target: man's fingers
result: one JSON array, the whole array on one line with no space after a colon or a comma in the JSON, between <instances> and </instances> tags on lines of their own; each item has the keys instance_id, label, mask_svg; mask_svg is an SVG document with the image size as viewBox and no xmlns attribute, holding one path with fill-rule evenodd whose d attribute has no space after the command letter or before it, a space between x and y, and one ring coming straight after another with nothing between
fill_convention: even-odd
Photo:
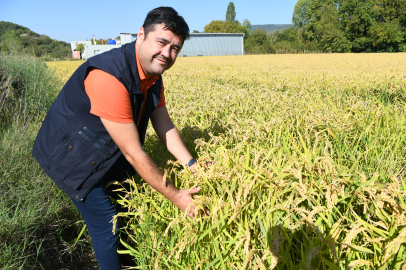
<instances>
[{"instance_id":1,"label":"man's fingers","mask_svg":"<svg viewBox=\"0 0 406 270\"><path fill-rule=\"evenodd\" d=\"M190 194L198 193L200 191L200 187L197 187L192 189L189 191L189 195Z\"/></svg>"},{"instance_id":2,"label":"man's fingers","mask_svg":"<svg viewBox=\"0 0 406 270\"><path fill-rule=\"evenodd\" d=\"M214 158L214 160L210 162L206 162L205 165L207 166L211 166L211 165L215 164L216 160Z\"/></svg>"}]
</instances>

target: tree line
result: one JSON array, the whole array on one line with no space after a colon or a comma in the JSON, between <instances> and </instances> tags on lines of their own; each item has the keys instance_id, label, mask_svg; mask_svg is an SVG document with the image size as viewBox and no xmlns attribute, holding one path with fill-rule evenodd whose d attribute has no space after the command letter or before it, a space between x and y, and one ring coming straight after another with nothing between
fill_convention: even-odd
<instances>
[{"instance_id":1,"label":"tree line","mask_svg":"<svg viewBox=\"0 0 406 270\"><path fill-rule=\"evenodd\" d=\"M63 41L57 41L45 35L38 34L30 30L29 28L15 24L10 22L0 21L0 53L11 53L15 54L24 52L24 53L38 57L47 56L54 58L63 58L68 57L71 45Z\"/></svg>"},{"instance_id":2,"label":"tree line","mask_svg":"<svg viewBox=\"0 0 406 270\"><path fill-rule=\"evenodd\" d=\"M235 19L235 4L231 1L227 9L225 21L213 21L205 26L205 33L245 33L244 40L244 45L246 53L286 53L311 52L406 52L406 0L298 0L294 8L292 19L293 27L281 31L267 32L261 28L251 31L252 26L248 18L241 23Z\"/></svg>"}]
</instances>

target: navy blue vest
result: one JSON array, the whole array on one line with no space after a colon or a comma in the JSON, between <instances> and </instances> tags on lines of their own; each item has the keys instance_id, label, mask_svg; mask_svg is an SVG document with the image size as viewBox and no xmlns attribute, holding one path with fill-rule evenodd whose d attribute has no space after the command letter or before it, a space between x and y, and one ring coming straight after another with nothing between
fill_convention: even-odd
<instances>
[{"instance_id":1,"label":"navy blue vest","mask_svg":"<svg viewBox=\"0 0 406 270\"><path fill-rule=\"evenodd\" d=\"M144 96L142 92L137 67L135 51L135 41L89 59L77 69L65 85L50 108L40 129L33 147L33 155L47 175L67 194L77 200L83 200L91 189L113 165L122 154L103 125L99 117L90 113L90 101L85 91L84 82L89 69L93 67L100 69L114 76L124 85L130 95L134 122L137 123L144 100ZM149 119L160 100L162 78L160 76L156 83L148 90L145 113L137 128L141 143L143 145ZM127 167L131 166L124 158Z\"/></svg>"}]
</instances>

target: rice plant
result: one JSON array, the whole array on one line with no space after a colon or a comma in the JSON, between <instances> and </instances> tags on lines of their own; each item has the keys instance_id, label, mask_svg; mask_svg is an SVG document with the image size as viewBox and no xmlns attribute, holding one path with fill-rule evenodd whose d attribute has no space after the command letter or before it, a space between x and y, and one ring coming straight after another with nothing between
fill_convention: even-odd
<instances>
[{"instance_id":1,"label":"rice plant","mask_svg":"<svg viewBox=\"0 0 406 270\"><path fill-rule=\"evenodd\" d=\"M167 107L186 144L202 165L193 173L186 169L169 154L150 128L144 148L173 183L179 188L201 187L201 192L194 199L199 208L209 208L211 216L190 219L137 176L130 180L134 189L118 202L128 207L128 212L118 214L126 222L121 231L121 241L126 249L119 252L132 254L139 265L139 269L381 269L406 269L406 211L405 148L406 54L329 54L325 55L274 55L180 58L171 70L164 74ZM204 162L213 160L217 162L211 167L203 166Z\"/></svg>"}]
</instances>

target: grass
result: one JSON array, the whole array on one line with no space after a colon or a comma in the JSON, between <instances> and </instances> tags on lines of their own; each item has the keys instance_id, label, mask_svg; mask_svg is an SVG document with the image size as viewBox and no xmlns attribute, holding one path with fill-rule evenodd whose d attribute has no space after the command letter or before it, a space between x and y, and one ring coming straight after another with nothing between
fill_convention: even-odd
<instances>
[{"instance_id":1,"label":"grass","mask_svg":"<svg viewBox=\"0 0 406 270\"><path fill-rule=\"evenodd\" d=\"M0 135L0 217L1 221L0 234L0 269L54 269L68 266L77 269L90 269L96 264L91 247L90 238L87 234L73 252L69 250L82 226L80 215L66 195L58 189L54 183L47 177L31 154L32 146L39 128L49 106L62 86L61 80L42 62L34 58L25 56L0 56L0 116L1 120ZM87 267L79 266L84 262L88 262Z\"/></svg>"}]
</instances>

